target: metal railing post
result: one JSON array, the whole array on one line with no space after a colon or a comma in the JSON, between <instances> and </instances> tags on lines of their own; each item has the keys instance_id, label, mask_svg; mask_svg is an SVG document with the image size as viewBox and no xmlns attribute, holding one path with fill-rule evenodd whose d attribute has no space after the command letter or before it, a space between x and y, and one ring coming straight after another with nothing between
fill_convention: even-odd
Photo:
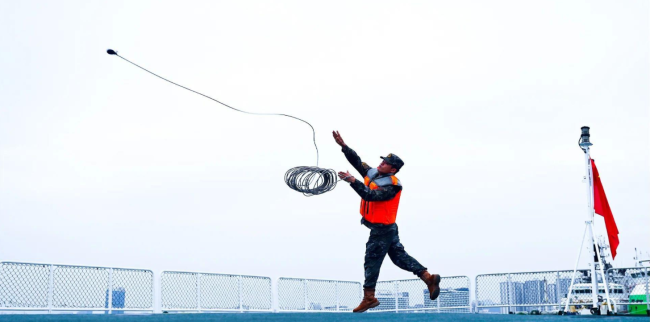
<instances>
[{"instance_id":1,"label":"metal railing post","mask_svg":"<svg viewBox=\"0 0 650 322\"><path fill-rule=\"evenodd\" d=\"M196 275L196 297L197 309L200 314L201 310L201 303L200 299L201 289L200 279L201 275L202 274L198 273Z\"/></svg>"},{"instance_id":2,"label":"metal railing post","mask_svg":"<svg viewBox=\"0 0 650 322\"><path fill-rule=\"evenodd\" d=\"M308 311L308 292L307 279L303 279L303 287L304 303L305 311Z\"/></svg>"},{"instance_id":3,"label":"metal railing post","mask_svg":"<svg viewBox=\"0 0 650 322\"><path fill-rule=\"evenodd\" d=\"M398 293L399 289L399 285L397 281L394 281L394 288L395 306L395 312L398 313L399 308Z\"/></svg>"},{"instance_id":4,"label":"metal railing post","mask_svg":"<svg viewBox=\"0 0 650 322\"><path fill-rule=\"evenodd\" d=\"M336 311L339 312L340 303L339 296L339 282L337 281L335 281L335 286L336 304Z\"/></svg>"},{"instance_id":5,"label":"metal railing post","mask_svg":"<svg viewBox=\"0 0 650 322\"><path fill-rule=\"evenodd\" d=\"M239 307L240 313L243 313L243 303L242 280L242 276L240 275L237 277L238 281L238 293Z\"/></svg>"},{"instance_id":6,"label":"metal railing post","mask_svg":"<svg viewBox=\"0 0 650 322\"><path fill-rule=\"evenodd\" d=\"M108 272L108 287L107 291L108 293L107 300L107 304L108 314L112 314L112 306L113 298L112 300L113 292L113 269L109 267Z\"/></svg>"},{"instance_id":7,"label":"metal railing post","mask_svg":"<svg viewBox=\"0 0 650 322\"><path fill-rule=\"evenodd\" d=\"M475 302L476 304L473 312L477 314L480 313L479 306L481 303L480 299L479 301L478 288L478 279L479 275L477 275L474 280L475 280L474 288L475 296Z\"/></svg>"},{"instance_id":8,"label":"metal railing post","mask_svg":"<svg viewBox=\"0 0 650 322\"><path fill-rule=\"evenodd\" d=\"M162 313L162 276L161 271L157 270L152 270L153 280L153 303L154 313Z\"/></svg>"},{"instance_id":9,"label":"metal railing post","mask_svg":"<svg viewBox=\"0 0 650 322\"><path fill-rule=\"evenodd\" d=\"M560 273L558 270L556 273L556 301L558 305L558 310L559 310L563 309L561 307L560 286Z\"/></svg>"},{"instance_id":10,"label":"metal railing post","mask_svg":"<svg viewBox=\"0 0 650 322\"><path fill-rule=\"evenodd\" d=\"M52 314L53 304L53 297L54 277L54 265L49 265L50 270L49 271L49 277L48 288L47 301L48 313Z\"/></svg>"},{"instance_id":11,"label":"metal railing post","mask_svg":"<svg viewBox=\"0 0 650 322\"><path fill-rule=\"evenodd\" d=\"M646 283L645 284L645 288L646 298L645 298L647 309L647 314L650 314L650 284L650 276L648 275L649 271L647 266L645 269L645 279Z\"/></svg>"},{"instance_id":12,"label":"metal railing post","mask_svg":"<svg viewBox=\"0 0 650 322\"><path fill-rule=\"evenodd\" d=\"M508 310L508 314L510 314L511 310L511 294L512 286L511 275L509 272L507 275L507 286Z\"/></svg>"},{"instance_id":13,"label":"metal railing post","mask_svg":"<svg viewBox=\"0 0 650 322\"><path fill-rule=\"evenodd\" d=\"M440 313L440 298L439 296L436 300L437 304L437 313Z\"/></svg>"},{"instance_id":14,"label":"metal railing post","mask_svg":"<svg viewBox=\"0 0 650 322\"><path fill-rule=\"evenodd\" d=\"M279 292L281 278L276 278L278 279L271 279L270 282L271 291L270 289L271 303L271 310L274 314L279 312L279 302L280 290Z\"/></svg>"}]
</instances>

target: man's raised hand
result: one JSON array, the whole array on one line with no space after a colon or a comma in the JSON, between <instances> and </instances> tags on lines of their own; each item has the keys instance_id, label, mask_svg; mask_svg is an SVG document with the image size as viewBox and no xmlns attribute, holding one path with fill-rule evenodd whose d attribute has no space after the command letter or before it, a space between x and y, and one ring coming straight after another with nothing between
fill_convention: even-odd
<instances>
[{"instance_id":1,"label":"man's raised hand","mask_svg":"<svg viewBox=\"0 0 650 322\"><path fill-rule=\"evenodd\" d=\"M333 131L333 136L337 144L341 146L341 147L345 147L346 145L343 140L341 136L338 132L339 131Z\"/></svg>"},{"instance_id":2,"label":"man's raised hand","mask_svg":"<svg viewBox=\"0 0 650 322\"><path fill-rule=\"evenodd\" d=\"M345 181L351 183L355 182L356 180L348 171L344 172L340 171L338 174L338 175L340 179Z\"/></svg>"}]
</instances>

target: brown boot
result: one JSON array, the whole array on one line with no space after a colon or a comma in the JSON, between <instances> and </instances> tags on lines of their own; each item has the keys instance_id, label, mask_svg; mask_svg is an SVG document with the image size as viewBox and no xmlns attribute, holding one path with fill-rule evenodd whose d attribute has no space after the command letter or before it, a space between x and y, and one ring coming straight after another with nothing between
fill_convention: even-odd
<instances>
[{"instance_id":1,"label":"brown boot","mask_svg":"<svg viewBox=\"0 0 650 322\"><path fill-rule=\"evenodd\" d=\"M359 306L352 311L355 313L360 313L365 311L371 308L377 307L380 303L375 297L375 289L365 288L364 289L364 296Z\"/></svg>"},{"instance_id":2,"label":"brown boot","mask_svg":"<svg viewBox=\"0 0 650 322\"><path fill-rule=\"evenodd\" d=\"M421 275L420 277L426 284L428 288L430 295L430 300L434 300L438 297L440 293L440 289L439 284L441 280L441 279L440 275L436 274L431 275L428 271L424 271Z\"/></svg>"}]
</instances>

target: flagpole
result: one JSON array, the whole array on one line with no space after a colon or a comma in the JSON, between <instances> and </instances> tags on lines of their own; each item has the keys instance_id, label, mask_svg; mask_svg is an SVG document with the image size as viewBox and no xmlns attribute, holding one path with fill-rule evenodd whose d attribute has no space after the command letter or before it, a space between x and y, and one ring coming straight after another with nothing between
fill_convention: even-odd
<instances>
[{"instance_id":1,"label":"flagpole","mask_svg":"<svg viewBox=\"0 0 650 322\"><path fill-rule=\"evenodd\" d=\"M607 311L609 311L609 306L612 305L611 299L609 293L607 282L601 257L599 247L594 237L593 229L594 225L594 216L595 212L594 205L594 182L592 164L590 154L590 147L592 144L589 139L589 127L585 126L581 128L582 131L581 140L579 144L585 153L586 176L587 180L588 210L588 219L587 223L592 244L593 249L591 251L594 261L591 268L592 282L592 302L593 308L598 308L598 280L596 274L596 265L598 263L607 301ZM614 307L614 311L617 312L616 307Z\"/></svg>"},{"instance_id":2,"label":"flagpole","mask_svg":"<svg viewBox=\"0 0 650 322\"><path fill-rule=\"evenodd\" d=\"M587 183L588 217L587 223L592 246L590 250L593 258L598 256L593 249L597 249L593 233L593 215L594 211L593 204L593 181L590 156L590 146L592 145L589 141L588 127L583 127L582 141L580 144L585 153L585 159ZM596 262L593 262L591 266L592 288L592 308L598 308L598 283L596 273ZM586 133L586 140L585 137L585 131Z\"/></svg>"}]
</instances>

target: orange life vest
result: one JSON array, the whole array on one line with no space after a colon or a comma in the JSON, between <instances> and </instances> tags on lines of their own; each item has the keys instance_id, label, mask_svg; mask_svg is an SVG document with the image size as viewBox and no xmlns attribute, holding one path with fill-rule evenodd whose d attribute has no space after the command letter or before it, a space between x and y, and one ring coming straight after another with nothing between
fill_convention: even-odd
<instances>
[{"instance_id":1,"label":"orange life vest","mask_svg":"<svg viewBox=\"0 0 650 322\"><path fill-rule=\"evenodd\" d=\"M401 195L401 191L398 192L394 198L384 201L369 201L361 200L360 213L368 222L388 225L395 223L398 208ZM386 186L395 185L401 186L401 184L395 176L384 177L374 180L373 179L379 175L378 171L375 169L370 169L367 175L364 179L364 184L372 190L376 190Z\"/></svg>"}]
</instances>

